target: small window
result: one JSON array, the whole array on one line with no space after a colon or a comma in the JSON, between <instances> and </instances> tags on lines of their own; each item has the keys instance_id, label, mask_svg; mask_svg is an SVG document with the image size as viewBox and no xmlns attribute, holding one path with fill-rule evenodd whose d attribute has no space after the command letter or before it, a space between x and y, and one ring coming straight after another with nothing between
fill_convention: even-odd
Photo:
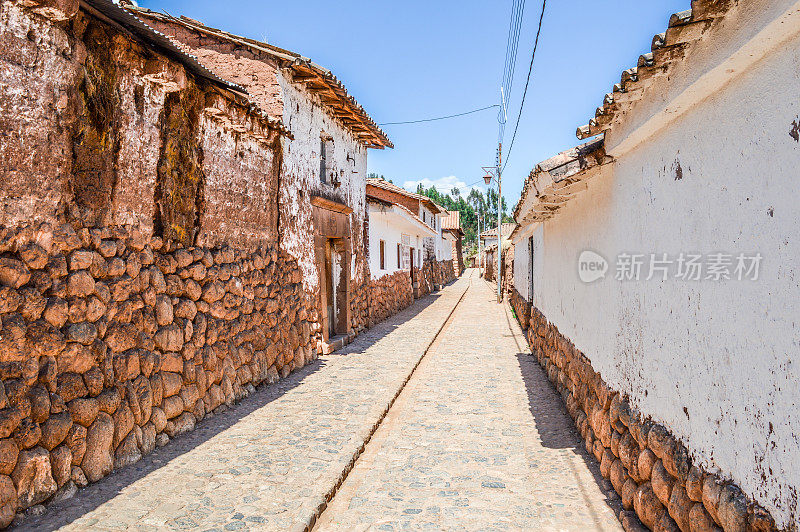
<instances>
[{"instance_id":1,"label":"small window","mask_svg":"<svg viewBox=\"0 0 800 532\"><path fill-rule=\"evenodd\" d=\"M331 137L323 135L320 140L320 183L330 183L329 174L331 166L329 163L330 158L332 163L333 153L333 140ZM334 181L336 180L334 176Z\"/></svg>"},{"instance_id":2,"label":"small window","mask_svg":"<svg viewBox=\"0 0 800 532\"><path fill-rule=\"evenodd\" d=\"M385 241L381 239L379 243L380 249L379 255L380 259L380 268L381 270L385 270Z\"/></svg>"},{"instance_id":3,"label":"small window","mask_svg":"<svg viewBox=\"0 0 800 532\"><path fill-rule=\"evenodd\" d=\"M401 245L399 242L397 245L397 269L401 269L401 262L402 250Z\"/></svg>"}]
</instances>

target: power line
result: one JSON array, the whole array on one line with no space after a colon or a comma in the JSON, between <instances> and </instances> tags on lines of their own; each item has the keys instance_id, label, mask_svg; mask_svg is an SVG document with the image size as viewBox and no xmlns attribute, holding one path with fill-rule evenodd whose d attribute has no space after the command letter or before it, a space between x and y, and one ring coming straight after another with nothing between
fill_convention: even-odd
<instances>
[{"instance_id":1,"label":"power line","mask_svg":"<svg viewBox=\"0 0 800 532\"><path fill-rule=\"evenodd\" d=\"M505 93L509 96L513 85L513 75L515 68L516 59L518 47L519 35L522 23L525 3L525 0L515 0L512 8L512 12L509 29L509 36L507 44L506 57L506 63L504 69L504 75L502 85Z\"/></svg>"},{"instance_id":2,"label":"power line","mask_svg":"<svg viewBox=\"0 0 800 532\"><path fill-rule=\"evenodd\" d=\"M493 108L499 107L501 106L498 104L488 106L461 113L439 117L417 120L409 121L391 122L377 124L380 126L390 125L411 124L435 121L453 118L471 114Z\"/></svg>"},{"instance_id":3,"label":"power line","mask_svg":"<svg viewBox=\"0 0 800 532\"><path fill-rule=\"evenodd\" d=\"M502 169L503 171L508 163L517 133L528 89L537 48L541 31L546 4L546 0L543 0L542 7L530 63L525 86L518 115L516 122L514 131L511 142L508 149Z\"/></svg>"},{"instance_id":4,"label":"power line","mask_svg":"<svg viewBox=\"0 0 800 532\"><path fill-rule=\"evenodd\" d=\"M508 106L513 85L519 39L523 18L525 4L525 0L514 0L510 19L505 62L501 87L503 97L503 108L499 117L498 143L501 143L504 136L505 124L505 113Z\"/></svg>"}]
</instances>

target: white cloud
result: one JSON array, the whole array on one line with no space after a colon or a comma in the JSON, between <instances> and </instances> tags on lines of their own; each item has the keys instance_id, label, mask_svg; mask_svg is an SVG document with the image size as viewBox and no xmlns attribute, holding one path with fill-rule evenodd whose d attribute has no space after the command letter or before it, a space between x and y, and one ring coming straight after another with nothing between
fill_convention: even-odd
<instances>
[{"instance_id":1,"label":"white cloud","mask_svg":"<svg viewBox=\"0 0 800 532\"><path fill-rule=\"evenodd\" d=\"M464 181L455 176L447 176L434 180L427 178L419 180L410 180L403 182L403 188L410 191L415 192L420 183L427 189L434 186L439 193L449 194L453 187L458 188L462 196L466 198L470 190L474 188L485 192L483 187L473 184L470 186Z\"/></svg>"}]
</instances>

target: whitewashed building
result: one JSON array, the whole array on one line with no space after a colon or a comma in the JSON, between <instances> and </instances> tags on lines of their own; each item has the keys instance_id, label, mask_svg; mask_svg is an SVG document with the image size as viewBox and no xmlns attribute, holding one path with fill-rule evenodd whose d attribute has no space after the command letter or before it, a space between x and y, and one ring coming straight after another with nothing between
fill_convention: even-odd
<instances>
[{"instance_id":1,"label":"whitewashed building","mask_svg":"<svg viewBox=\"0 0 800 532\"><path fill-rule=\"evenodd\" d=\"M391 261L409 271L416 298L424 295L453 278L452 243L448 232L442 229L442 219L448 212L426 196L410 192L383 179L367 179L366 192L369 205L370 270L373 280L392 272ZM413 221L413 225L409 227L409 221Z\"/></svg>"},{"instance_id":2,"label":"whitewashed building","mask_svg":"<svg viewBox=\"0 0 800 532\"><path fill-rule=\"evenodd\" d=\"M405 206L392 203L367 194L367 208L369 220L369 264L371 276L374 280L399 271L410 271L413 263L419 265L425 240L438 237L436 231Z\"/></svg>"},{"instance_id":3,"label":"whitewashed building","mask_svg":"<svg viewBox=\"0 0 800 532\"><path fill-rule=\"evenodd\" d=\"M794 529L800 525L800 414L800 337L796 323L800 314L799 240L800 84L800 6L793 0L737 2L703 0L690 2L692 9L672 16L667 31L654 37L652 51L639 57L637 67L625 71L589 124L577 130L580 139L605 136L539 164L528 178L514 214L520 225L513 234L516 307L532 306L529 338L554 376L571 369L553 366L562 352L548 343L552 335L575 347L600 377L599 395L575 413L584 423L582 431L605 461L604 415L616 418L614 407L603 412L606 385L631 413L618 428L633 432L650 423L663 428L675 450L685 449L689 473L679 468L666 477L682 488L668 499L648 497L658 486L655 478L634 476L629 457L619 471L635 481L629 507L644 520L656 515L683 528L689 517L712 520L727 530L758 526ZM571 410L585 398L567 376L559 381ZM674 456L658 457L667 467ZM611 447L610 463L620 458Z\"/></svg>"}]
</instances>

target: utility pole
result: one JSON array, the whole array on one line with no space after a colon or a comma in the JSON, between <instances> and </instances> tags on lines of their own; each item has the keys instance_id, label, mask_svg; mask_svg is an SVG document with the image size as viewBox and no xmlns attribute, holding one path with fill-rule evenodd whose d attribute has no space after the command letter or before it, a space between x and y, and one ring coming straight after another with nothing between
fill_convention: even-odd
<instances>
[{"instance_id":1,"label":"utility pole","mask_svg":"<svg viewBox=\"0 0 800 532\"><path fill-rule=\"evenodd\" d=\"M477 258L478 256L478 261L479 275L482 276L481 267L482 263L481 244L481 218L482 218L480 210L478 210L478 253Z\"/></svg>"},{"instance_id":2,"label":"utility pole","mask_svg":"<svg viewBox=\"0 0 800 532\"><path fill-rule=\"evenodd\" d=\"M486 185L490 188L492 179L497 179L498 190L497 195L497 271L496 275L497 279L497 302L502 303L502 277L503 273L501 269L502 261L502 192L501 177L502 171L502 144L504 128L507 119L506 112L506 99L502 86L500 90L501 100L501 109L498 115L499 130L498 141L498 145L496 157L496 166L492 167L481 167L486 173L483 178Z\"/></svg>"},{"instance_id":3,"label":"utility pole","mask_svg":"<svg viewBox=\"0 0 800 532\"><path fill-rule=\"evenodd\" d=\"M502 244L502 202L501 183L502 161L502 141L498 145L497 160L497 181L498 187L497 210L498 208L497 217L498 240L497 249L497 302L502 303L502 272L501 268Z\"/></svg>"}]
</instances>

